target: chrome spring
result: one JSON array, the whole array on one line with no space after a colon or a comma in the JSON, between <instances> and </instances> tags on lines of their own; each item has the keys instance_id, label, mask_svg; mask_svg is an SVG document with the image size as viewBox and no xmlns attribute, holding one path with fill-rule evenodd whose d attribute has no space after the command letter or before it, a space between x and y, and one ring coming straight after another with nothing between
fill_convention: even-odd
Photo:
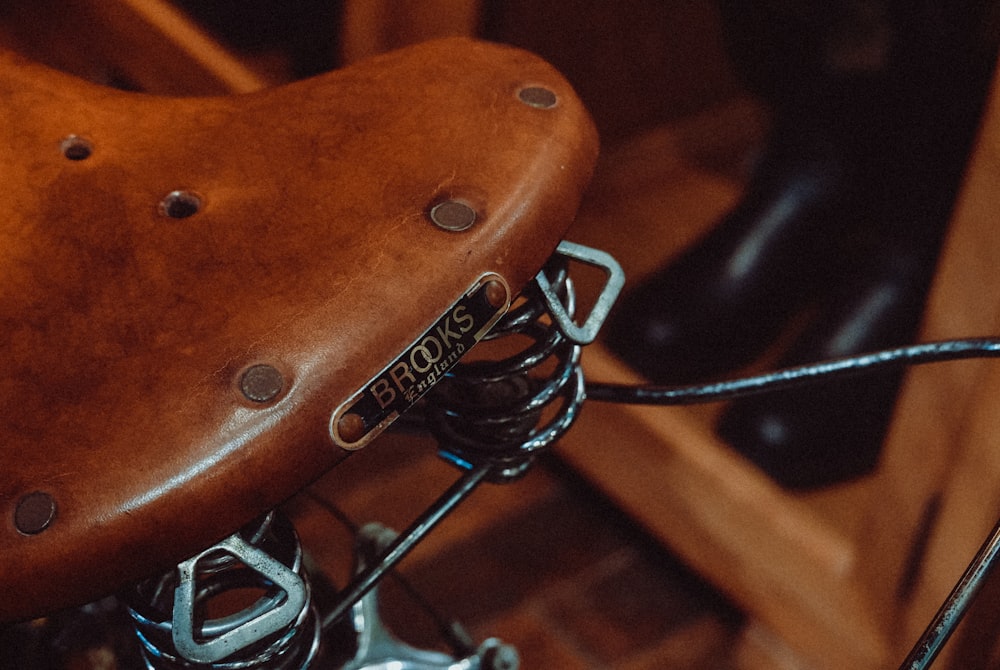
<instances>
[{"instance_id":1,"label":"chrome spring","mask_svg":"<svg viewBox=\"0 0 1000 670\"><path fill-rule=\"evenodd\" d=\"M149 580L135 587L127 600L146 665L149 670L304 670L310 667L319 652L321 629L304 568L301 546L290 521L272 512L256 523L159 578ZM278 614L281 623L261 633L257 623L274 617L278 610L289 606L295 610ZM180 611L182 599L178 596L186 587L192 590L189 612ZM224 643L224 653L211 649L212 640ZM211 600L227 609L226 613L213 612ZM244 604L248 594L258 596L252 603ZM276 568L280 576L264 574ZM186 563L193 569L186 574L183 568ZM238 604L226 604L227 597ZM234 612L228 610L241 605L241 609Z\"/></svg>"},{"instance_id":2,"label":"chrome spring","mask_svg":"<svg viewBox=\"0 0 1000 670\"><path fill-rule=\"evenodd\" d=\"M524 473L537 455L558 440L572 425L584 400L584 380L580 364L581 346L570 341L551 320L537 284L533 283L524 292L523 302L512 309L484 339L505 350L514 340L527 338L528 343L500 360L461 363L428 394L425 413L428 426L440 443L444 455L462 465L492 464L494 480L512 479ZM544 270L568 315L572 315L575 307L575 296L564 259L554 259Z\"/></svg>"}]
</instances>

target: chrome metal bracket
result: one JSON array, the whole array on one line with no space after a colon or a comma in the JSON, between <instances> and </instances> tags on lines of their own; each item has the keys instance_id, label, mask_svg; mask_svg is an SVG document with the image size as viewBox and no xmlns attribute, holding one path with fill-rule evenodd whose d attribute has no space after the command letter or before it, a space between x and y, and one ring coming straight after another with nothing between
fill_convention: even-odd
<instances>
[{"instance_id":1,"label":"chrome metal bracket","mask_svg":"<svg viewBox=\"0 0 1000 670\"><path fill-rule=\"evenodd\" d=\"M553 319L560 330L569 340L579 345L589 344L595 340L599 331L621 291L625 281L625 275L619 263L609 253L567 241L561 241L556 250L556 254L603 270L606 275L605 283L588 316L580 323L576 322L556 293L543 270L536 275L535 279Z\"/></svg>"},{"instance_id":2,"label":"chrome metal bracket","mask_svg":"<svg viewBox=\"0 0 1000 670\"><path fill-rule=\"evenodd\" d=\"M176 651L188 661L205 664L215 663L290 626L301 613L308 601L308 587L297 573L268 554L234 534L212 547L178 565L179 582L174 595L172 638ZM250 609L231 617L207 621L195 632L194 617L199 569L199 563L220 552L231 556L258 573L282 591L268 598L262 598Z\"/></svg>"}]
</instances>

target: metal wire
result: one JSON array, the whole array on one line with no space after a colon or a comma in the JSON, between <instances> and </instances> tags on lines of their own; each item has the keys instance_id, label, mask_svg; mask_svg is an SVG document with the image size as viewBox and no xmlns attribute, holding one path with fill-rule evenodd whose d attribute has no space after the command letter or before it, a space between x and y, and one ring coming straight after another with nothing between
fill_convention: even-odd
<instances>
[{"instance_id":1,"label":"metal wire","mask_svg":"<svg viewBox=\"0 0 1000 670\"><path fill-rule=\"evenodd\" d=\"M443 519L471 494L475 489L489 475L490 465L482 465L477 468L467 471L443 494L388 546L384 553L365 569L357 574L339 594L337 603L322 615L322 627L327 630L343 616L390 571Z\"/></svg>"},{"instance_id":2,"label":"metal wire","mask_svg":"<svg viewBox=\"0 0 1000 670\"><path fill-rule=\"evenodd\" d=\"M447 617L407 578L397 570L393 569L386 573L402 590L430 619L438 629L440 635L456 657L468 656L475 651L475 646L469 634L459 622ZM361 526L352 520L347 513L334 503L315 491L307 488L302 492L305 496L348 530L355 536L360 536Z\"/></svg>"},{"instance_id":3,"label":"metal wire","mask_svg":"<svg viewBox=\"0 0 1000 670\"><path fill-rule=\"evenodd\" d=\"M1000 556L1000 523L998 523L980 549L907 657L900 666L900 670L923 670L932 664L977 595Z\"/></svg>"},{"instance_id":4,"label":"metal wire","mask_svg":"<svg viewBox=\"0 0 1000 670\"><path fill-rule=\"evenodd\" d=\"M732 380L697 385L671 386L615 384L587 381L586 386L586 398L593 401L654 405L684 405L721 401L802 386L813 383L905 366L975 358L1000 358L1000 338L968 338L925 343L854 356L835 359Z\"/></svg>"}]
</instances>

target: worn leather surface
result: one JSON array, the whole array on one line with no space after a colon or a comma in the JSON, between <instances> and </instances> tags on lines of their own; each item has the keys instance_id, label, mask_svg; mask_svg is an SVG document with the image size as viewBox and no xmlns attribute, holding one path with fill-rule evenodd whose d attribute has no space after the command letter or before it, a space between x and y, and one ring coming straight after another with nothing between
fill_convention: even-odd
<instances>
[{"instance_id":1,"label":"worn leather surface","mask_svg":"<svg viewBox=\"0 0 1000 670\"><path fill-rule=\"evenodd\" d=\"M344 70L269 91L228 98L167 99L100 88L4 54L0 58L0 274L0 621L31 617L102 595L190 556L296 492L344 457L327 432L330 414L435 321L482 273L497 272L517 292L543 264L569 225L592 168L598 144L589 118L564 80L549 66L521 50L450 39L397 52ZM284 373L284 391L271 403L251 403L238 391L239 374L256 363L268 363ZM24 496L40 490L55 499L57 515L43 532L26 536L15 527L15 510ZM427 208L443 198L461 198L478 209L477 224L463 232L445 232L428 221ZM189 189L203 198L202 210L183 220L162 215L158 203L175 189ZM516 92L528 84L555 90L559 104L544 110L522 104ZM71 133L91 141L94 153L84 161L67 160L59 146Z\"/></svg>"}]
</instances>

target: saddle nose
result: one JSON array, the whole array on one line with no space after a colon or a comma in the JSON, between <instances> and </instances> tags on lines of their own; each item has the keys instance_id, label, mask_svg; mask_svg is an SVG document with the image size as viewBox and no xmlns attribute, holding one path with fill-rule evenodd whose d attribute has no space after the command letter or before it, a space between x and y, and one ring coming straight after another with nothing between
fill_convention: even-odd
<instances>
[{"instance_id":1,"label":"saddle nose","mask_svg":"<svg viewBox=\"0 0 1000 670\"><path fill-rule=\"evenodd\" d=\"M28 618L92 599L168 567L221 539L321 475L406 405L380 406L391 389L395 398L473 343L460 338L484 330L543 265L572 220L596 158L598 140L588 115L566 81L542 60L516 49L455 38L421 45L281 88L233 97L170 99L105 89L5 54L0 57L0 176L5 204L0 228L0 622Z\"/></svg>"}]
</instances>

